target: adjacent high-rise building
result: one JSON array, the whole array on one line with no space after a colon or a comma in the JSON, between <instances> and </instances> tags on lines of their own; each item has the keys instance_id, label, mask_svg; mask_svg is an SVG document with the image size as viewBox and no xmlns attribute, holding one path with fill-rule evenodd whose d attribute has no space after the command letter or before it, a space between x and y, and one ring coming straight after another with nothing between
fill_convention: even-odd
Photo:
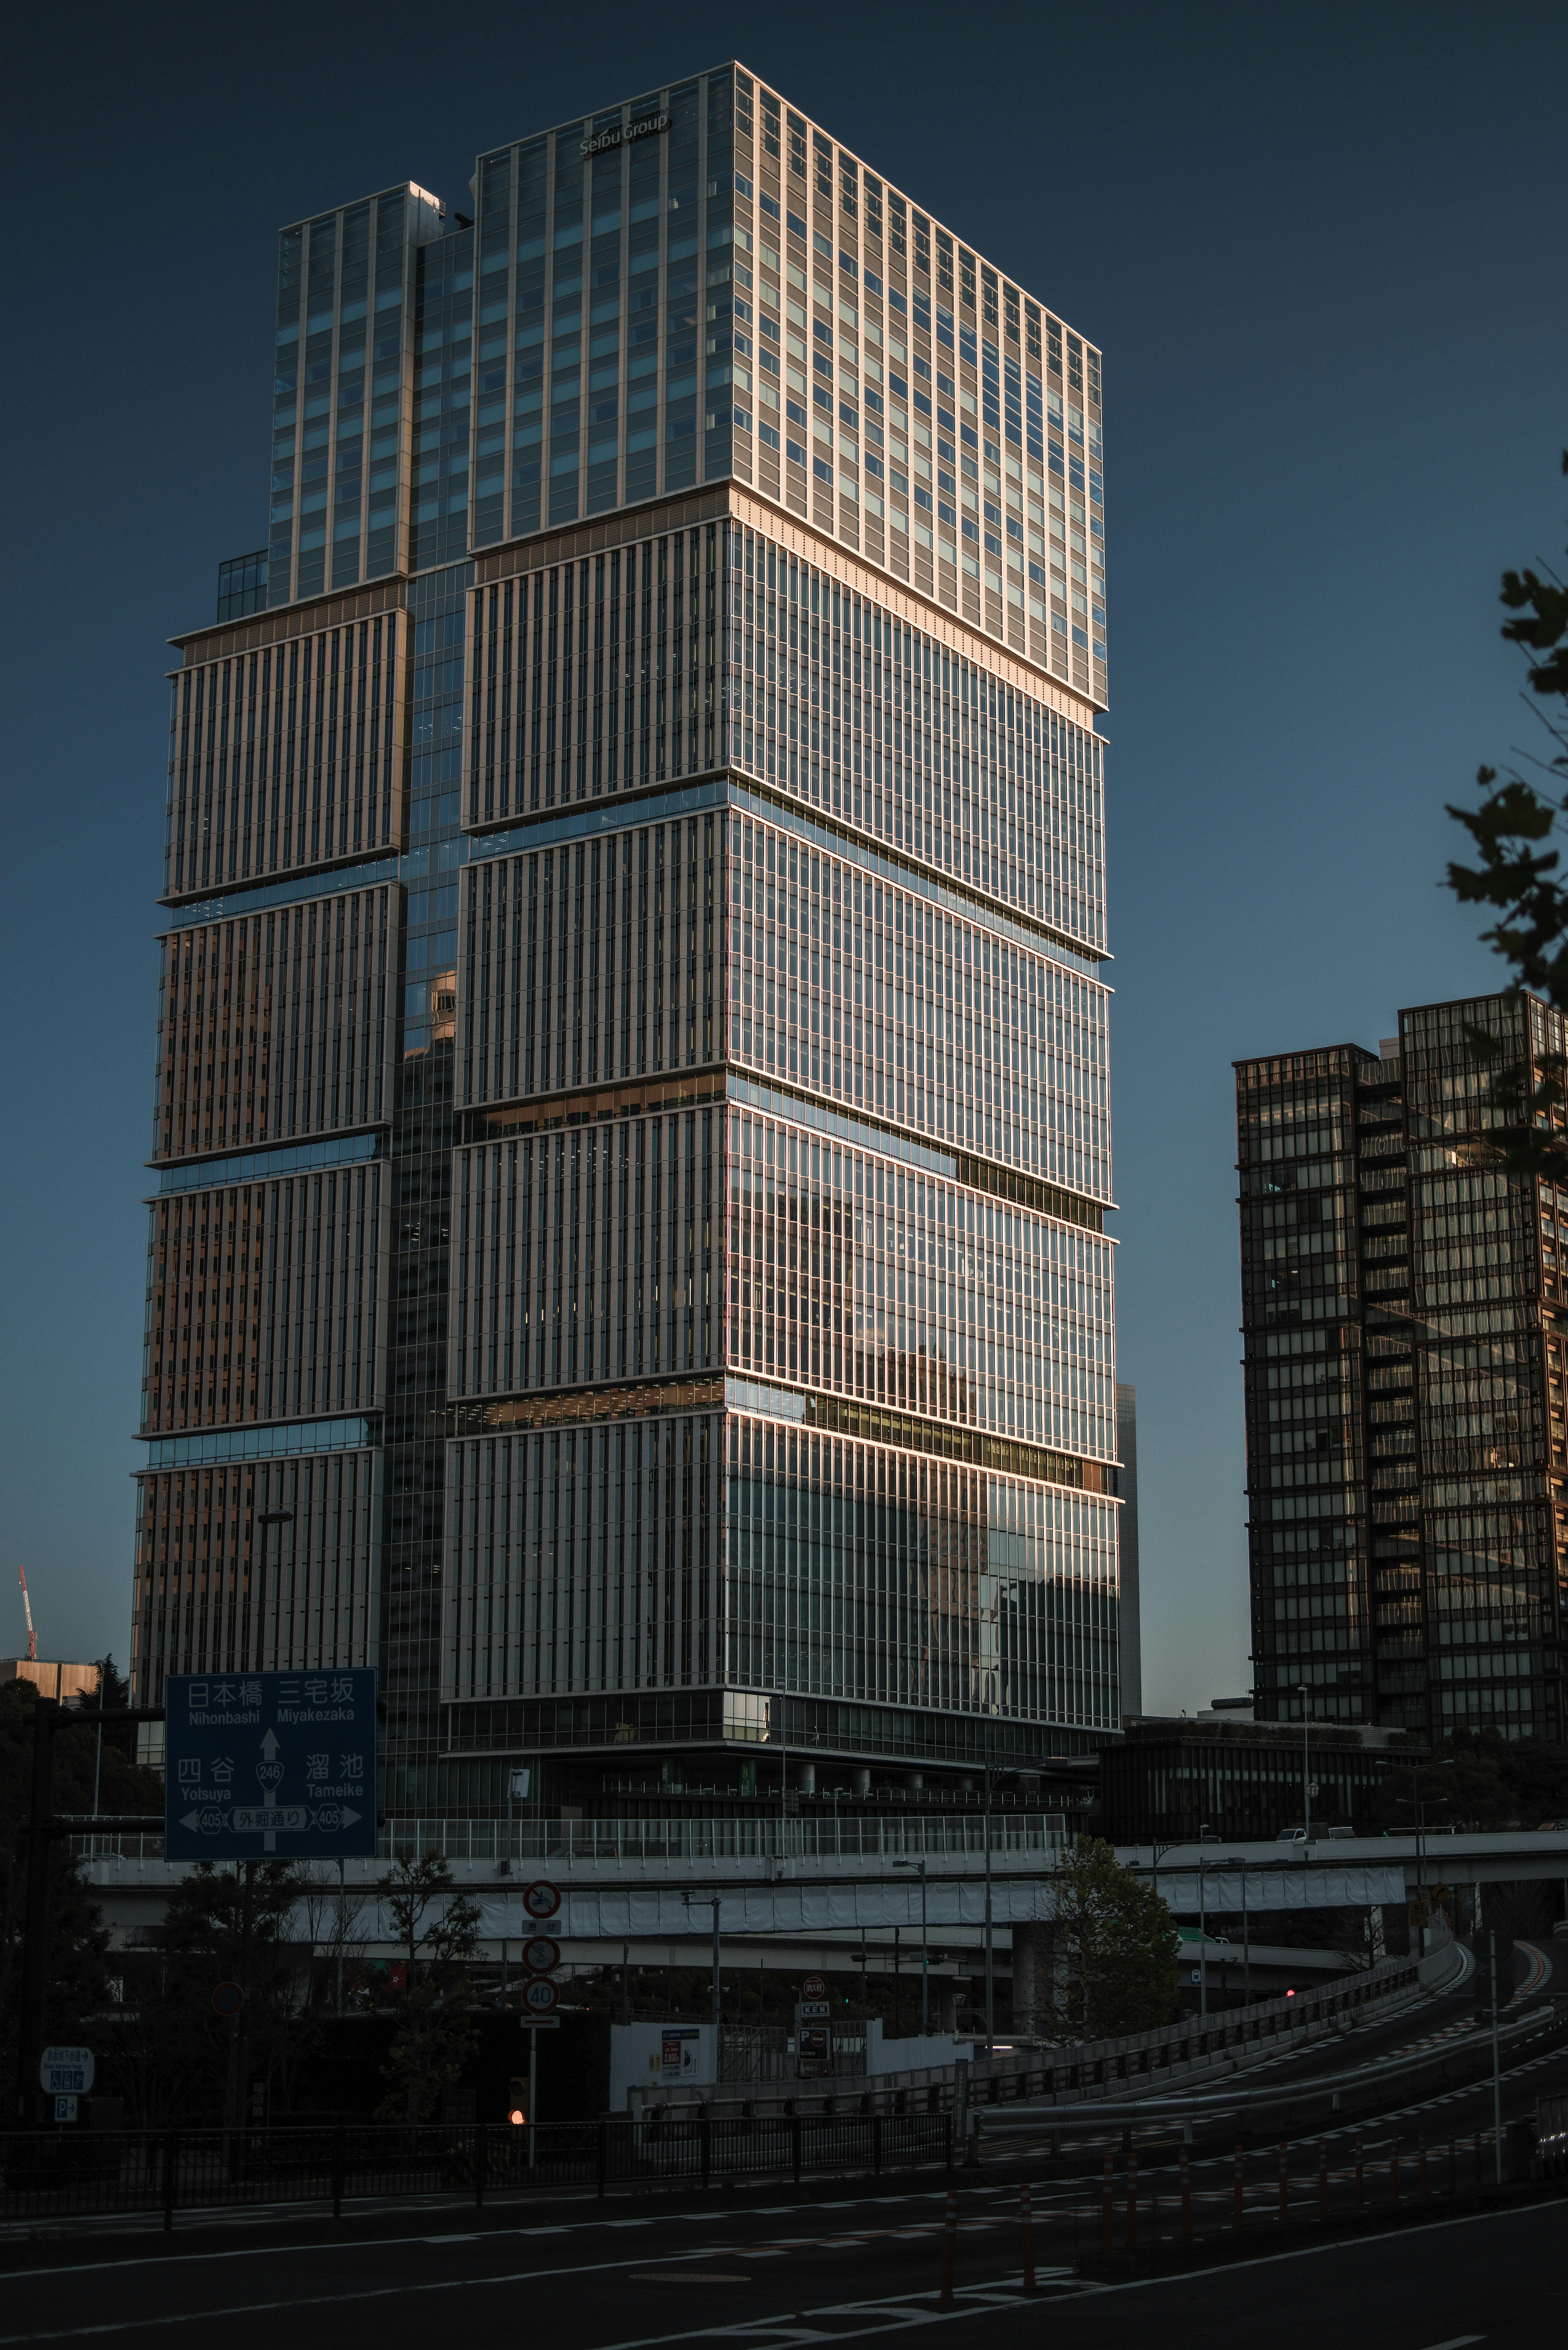
<instances>
[{"instance_id":1,"label":"adjacent high-rise building","mask_svg":"<svg viewBox=\"0 0 1568 2350\"><path fill-rule=\"evenodd\" d=\"M1349 1044L1236 1064L1252 1621L1258 1716L1375 1723L1438 1738L1453 1730L1491 1728L1505 1735L1561 1737L1568 1546L1563 1381L1568 1316L1557 1252L1568 1191L1499 1170L1486 1070L1466 1045L1466 1026L1489 1031L1508 1064L1536 1066L1564 1049L1561 1017L1536 999L1497 996L1407 1010L1377 1054Z\"/></svg>"},{"instance_id":2,"label":"adjacent high-rise building","mask_svg":"<svg viewBox=\"0 0 1568 2350\"><path fill-rule=\"evenodd\" d=\"M1137 1390L1131 1383L1117 1383L1116 1393L1119 1499L1121 1505L1118 1516L1118 1597L1120 1704L1124 1717L1136 1717L1143 1712L1138 1528Z\"/></svg>"},{"instance_id":3,"label":"adjacent high-rise building","mask_svg":"<svg viewBox=\"0 0 1568 2350\"><path fill-rule=\"evenodd\" d=\"M604 1809L688 1787L746 1800L777 1755L864 1784L1081 1752L1118 1725L1115 1379L1104 876L1106 674L1100 355L1080 335L748 73L730 65L481 156L466 215L403 183L284 230L278 272L270 542L222 567L217 624L174 639L134 1644L138 1700L157 1700L165 1672L379 1666L389 1806L451 1810L497 1804L511 1759L532 1758L547 1800Z\"/></svg>"}]
</instances>

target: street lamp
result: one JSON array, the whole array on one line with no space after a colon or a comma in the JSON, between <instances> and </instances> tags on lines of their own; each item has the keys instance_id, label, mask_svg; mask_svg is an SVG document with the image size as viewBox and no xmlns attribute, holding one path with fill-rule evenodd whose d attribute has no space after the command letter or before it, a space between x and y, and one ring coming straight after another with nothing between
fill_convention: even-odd
<instances>
[{"instance_id":1,"label":"street lamp","mask_svg":"<svg viewBox=\"0 0 1568 2350\"><path fill-rule=\"evenodd\" d=\"M1426 1913L1424 1895L1424 1832L1426 1809L1445 1807L1452 1799L1446 1797L1424 1800L1420 1786L1421 1764L1412 1765L1415 1792L1413 1798L1395 1798L1397 1807L1414 1809L1416 1841L1419 1950L1419 1958L1426 1957Z\"/></svg>"},{"instance_id":2,"label":"street lamp","mask_svg":"<svg viewBox=\"0 0 1568 2350\"><path fill-rule=\"evenodd\" d=\"M260 1588L258 1594L258 1653L255 1669L265 1669L265 1554L266 1538L265 1531L262 1537ZM253 1513L253 1523L264 1528L293 1523L293 1510L278 1509ZM276 1548L277 1564L281 1565L281 1531ZM275 1641L275 1669L276 1664L276 1645Z\"/></svg>"},{"instance_id":3,"label":"street lamp","mask_svg":"<svg viewBox=\"0 0 1568 2350\"><path fill-rule=\"evenodd\" d=\"M894 1867L918 1870L920 1885L921 1923L921 2036L929 2036L929 1951L927 1897L928 1871L927 1861L923 1857L918 1860L899 1859L894 1862Z\"/></svg>"},{"instance_id":4,"label":"street lamp","mask_svg":"<svg viewBox=\"0 0 1568 2350\"><path fill-rule=\"evenodd\" d=\"M1311 1794L1309 1752L1310 1721L1308 1711L1309 1685L1297 1685L1297 1692L1303 1697L1303 1817L1306 1833L1305 1843L1311 1845Z\"/></svg>"},{"instance_id":5,"label":"street lamp","mask_svg":"<svg viewBox=\"0 0 1568 2350\"><path fill-rule=\"evenodd\" d=\"M511 1863L514 1837L514 1807L516 1801L528 1801L531 1784L531 1770L526 1767L514 1767L508 1772L507 1793L508 1812L507 1866Z\"/></svg>"}]
</instances>

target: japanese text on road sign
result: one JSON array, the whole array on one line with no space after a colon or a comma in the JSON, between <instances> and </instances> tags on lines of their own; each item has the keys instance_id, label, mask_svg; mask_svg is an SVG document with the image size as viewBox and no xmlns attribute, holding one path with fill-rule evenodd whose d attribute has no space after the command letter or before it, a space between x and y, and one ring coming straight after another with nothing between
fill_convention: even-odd
<instances>
[{"instance_id":1,"label":"japanese text on road sign","mask_svg":"<svg viewBox=\"0 0 1568 2350\"><path fill-rule=\"evenodd\" d=\"M317 1673L175 1676L166 1681L166 1855L171 1860L282 1857L374 1856L376 1850L376 1674L367 1668Z\"/></svg>"}]
</instances>

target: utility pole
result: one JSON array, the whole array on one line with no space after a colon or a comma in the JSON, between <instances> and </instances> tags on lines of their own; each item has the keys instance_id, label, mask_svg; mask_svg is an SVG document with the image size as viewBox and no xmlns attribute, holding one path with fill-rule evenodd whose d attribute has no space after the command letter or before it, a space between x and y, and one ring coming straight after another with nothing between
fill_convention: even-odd
<instances>
[{"instance_id":1,"label":"utility pole","mask_svg":"<svg viewBox=\"0 0 1568 2350\"><path fill-rule=\"evenodd\" d=\"M1199 1861L1199 2018L1207 2017L1206 1910L1206 1885L1205 1864L1200 1843Z\"/></svg>"},{"instance_id":2,"label":"utility pole","mask_svg":"<svg viewBox=\"0 0 1568 2350\"><path fill-rule=\"evenodd\" d=\"M984 1846L984 1940L986 2043L988 2058L994 2054L994 1949L992 1888L992 1767L988 1757L985 1765L983 1822Z\"/></svg>"},{"instance_id":3,"label":"utility pole","mask_svg":"<svg viewBox=\"0 0 1568 2350\"><path fill-rule=\"evenodd\" d=\"M1489 1950L1490 1954L1495 2159L1497 2185L1502 2185L1503 2162L1501 2099L1501 2070L1497 1942L1495 1930L1489 1930Z\"/></svg>"},{"instance_id":4,"label":"utility pole","mask_svg":"<svg viewBox=\"0 0 1568 2350\"><path fill-rule=\"evenodd\" d=\"M711 1988L712 2020L716 2034L721 2025L722 2018L721 1953L721 1898L716 1895L711 1898L712 1923L711 1955L712 1980Z\"/></svg>"},{"instance_id":5,"label":"utility pole","mask_svg":"<svg viewBox=\"0 0 1568 2350\"><path fill-rule=\"evenodd\" d=\"M22 2124L43 2117L38 2075L43 2043L44 2006L47 1976L49 1829L53 1806L55 1738L61 1710L58 1700L39 1696L36 1700L26 1886L26 1932L18 2035L16 2086L17 2119Z\"/></svg>"},{"instance_id":6,"label":"utility pole","mask_svg":"<svg viewBox=\"0 0 1568 2350\"><path fill-rule=\"evenodd\" d=\"M920 1886L921 1917L921 2035L928 2036L929 2029L929 1982L928 1885L927 1860L922 1858L917 1861L897 1859L893 1866L918 1871Z\"/></svg>"},{"instance_id":7,"label":"utility pole","mask_svg":"<svg viewBox=\"0 0 1568 2350\"><path fill-rule=\"evenodd\" d=\"M1247 1865L1243 1859L1241 1879L1241 1900L1243 1932L1244 1976L1244 2003L1251 2003L1250 1922Z\"/></svg>"}]
</instances>

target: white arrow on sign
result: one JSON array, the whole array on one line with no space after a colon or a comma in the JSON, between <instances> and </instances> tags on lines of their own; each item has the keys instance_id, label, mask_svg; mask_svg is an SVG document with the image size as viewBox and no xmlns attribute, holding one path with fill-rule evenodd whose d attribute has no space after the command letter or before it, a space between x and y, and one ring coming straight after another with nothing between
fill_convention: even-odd
<instances>
[{"instance_id":1,"label":"white arrow on sign","mask_svg":"<svg viewBox=\"0 0 1568 2350\"><path fill-rule=\"evenodd\" d=\"M273 1730L269 1726L261 1742L263 1753L268 1762L275 1761L279 1749L279 1742Z\"/></svg>"},{"instance_id":2,"label":"white arrow on sign","mask_svg":"<svg viewBox=\"0 0 1568 2350\"><path fill-rule=\"evenodd\" d=\"M256 1806L234 1806L226 1812L214 1807L189 1812L182 1817L181 1824L187 1831L216 1834L224 1831L263 1834L267 1839L265 1850L275 1850L276 1832L299 1834L317 1826L328 1833L358 1824L361 1816L350 1807L327 1804L314 1812L305 1805L284 1806L265 1804Z\"/></svg>"}]
</instances>

